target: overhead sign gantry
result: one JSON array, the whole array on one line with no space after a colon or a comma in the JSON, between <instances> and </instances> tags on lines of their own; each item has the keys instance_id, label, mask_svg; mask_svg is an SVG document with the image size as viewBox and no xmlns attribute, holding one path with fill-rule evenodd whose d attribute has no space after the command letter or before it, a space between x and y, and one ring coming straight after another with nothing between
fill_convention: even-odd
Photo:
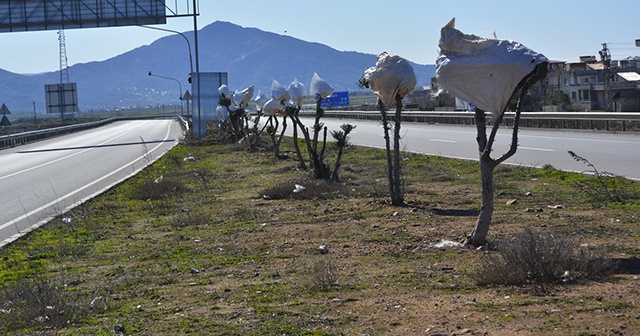
<instances>
[{"instance_id":1,"label":"overhead sign gantry","mask_svg":"<svg viewBox=\"0 0 640 336\"><path fill-rule=\"evenodd\" d=\"M197 85L200 80L197 19L198 13L198 0L173 0L173 6L166 4L165 0L21 0L2 0L0 4L0 33L45 30L59 30L66 29L148 25L159 24L166 24L166 17L193 17L194 25L195 72L191 71L198 90L192 90L194 104L192 112L194 122L199 124L198 130L202 129L200 125L204 121L201 114L201 85ZM186 8L186 13L177 8ZM203 135L198 133L198 137Z\"/></svg>"},{"instance_id":2,"label":"overhead sign gantry","mask_svg":"<svg viewBox=\"0 0 640 336\"><path fill-rule=\"evenodd\" d=\"M0 2L0 32L10 32L83 28L109 27L154 24L166 24L166 8L164 0L137 0L119 1L97 0L7 0Z\"/></svg>"}]
</instances>

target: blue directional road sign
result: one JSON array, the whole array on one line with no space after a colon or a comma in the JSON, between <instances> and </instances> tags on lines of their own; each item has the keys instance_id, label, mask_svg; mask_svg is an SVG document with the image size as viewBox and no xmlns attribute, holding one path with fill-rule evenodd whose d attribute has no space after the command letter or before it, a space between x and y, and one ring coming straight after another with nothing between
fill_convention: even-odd
<instances>
[{"instance_id":1,"label":"blue directional road sign","mask_svg":"<svg viewBox=\"0 0 640 336\"><path fill-rule=\"evenodd\" d=\"M337 107L350 106L349 93L348 91L338 91L340 92L335 92L330 96L322 100L321 107L324 108Z\"/></svg>"}]
</instances>

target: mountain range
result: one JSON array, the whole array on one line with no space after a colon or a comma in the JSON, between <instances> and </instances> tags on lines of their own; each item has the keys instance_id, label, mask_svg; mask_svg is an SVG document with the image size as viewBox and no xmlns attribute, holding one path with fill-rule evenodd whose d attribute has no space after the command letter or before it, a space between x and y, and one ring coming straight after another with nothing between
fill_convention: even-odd
<instances>
[{"instance_id":1,"label":"mountain range","mask_svg":"<svg viewBox=\"0 0 640 336\"><path fill-rule=\"evenodd\" d=\"M258 89L269 95L272 80L276 79L285 87L296 78L308 87L314 71L338 91L358 91L357 83L366 68L375 65L376 55L350 51L339 51L323 44L310 42L253 28L246 28L227 22L216 21L200 29L198 33L200 72L227 72L230 90L241 90L253 84L257 95ZM156 106L160 104L179 104L179 87L177 82L147 75L150 70L154 75L178 79L183 91L192 89L187 80L190 70L188 46L184 38L176 34L158 39L149 45L139 47L104 61L75 64L68 69L71 82L77 82L79 107L82 112L105 109ZM2 101L13 111L32 111L34 102L38 111L45 111L44 85L58 83L61 77L58 71L32 75L16 74L0 69L0 90ZM435 66L412 63L419 86L430 85L431 78L435 75ZM182 33L193 42L193 31Z\"/></svg>"}]
</instances>

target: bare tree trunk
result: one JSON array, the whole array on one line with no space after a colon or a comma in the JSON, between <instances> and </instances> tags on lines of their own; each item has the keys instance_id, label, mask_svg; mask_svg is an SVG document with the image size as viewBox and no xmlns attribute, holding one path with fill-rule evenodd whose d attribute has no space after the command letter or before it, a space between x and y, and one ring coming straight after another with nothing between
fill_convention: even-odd
<instances>
[{"instance_id":1,"label":"bare tree trunk","mask_svg":"<svg viewBox=\"0 0 640 336\"><path fill-rule=\"evenodd\" d=\"M394 193L392 199L392 205L404 205L404 196L402 190L401 165L400 158L401 160L400 141L401 120L402 102L402 97L398 96L396 98L396 108L394 124Z\"/></svg>"},{"instance_id":2,"label":"bare tree trunk","mask_svg":"<svg viewBox=\"0 0 640 336\"><path fill-rule=\"evenodd\" d=\"M482 185L481 198L481 209L477 219L476 225L472 233L467 239L467 244L478 247L485 244L489 229L492 222L492 218L494 210L494 169L496 165L495 161L488 156L481 155L480 160L481 181Z\"/></svg>"},{"instance_id":3,"label":"bare tree trunk","mask_svg":"<svg viewBox=\"0 0 640 336\"><path fill-rule=\"evenodd\" d=\"M393 154L392 156L391 141L389 133L390 129L388 114L383 103L378 98L378 103L382 117L382 121L384 132L385 145L387 162L387 168L389 187L389 191L392 205L404 205L404 196L401 189L401 177L400 154L400 123L402 103L402 98L397 96L396 101L397 106L394 118L394 133Z\"/></svg>"},{"instance_id":4,"label":"bare tree trunk","mask_svg":"<svg viewBox=\"0 0 640 336\"><path fill-rule=\"evenodd\" d=\"M293 142L297 157L299 162L300 168L306 170L307 166L303 157L302 156L299 145L298 140L298 130L299 124L295 121L299 121L297 115L291 116L291 118L293 124ZM309 137L305 135L305 140Z\"/></svg>"},{"instance_id":5,"label":"bare tree trunk","mask_svg":"<svg viewBox=\"0 0 640 336\"><path fill-rule=\"evenodd\" d=\"M316 102L316 111L313 129L314 132L313 137L313 141L312 143L313 149L317 151L318 137L320 132L321 126L320 120L324 114L324 109L321 108L322 98L318 97L317 101Z\"/></svg>"},{"instance_id":6,"label":"bare tree trunk","mask_svg":"<svg viewBox=\"0 0 640 336\"><path fill-rule=\"evenodd\" d=\"M492 127L491 133L487 140L485 111L476 108L475 119L477 131L477 142L480 155L479 157L482 188L481 193L481 209L474 230L467 239L466 244L478 247L486 244L486 239L492 220L494 209L494 170L497 165L503 162L515 154L517 149L517 138L519 127L519 122L524 99L526 94L526 88L522 89L515 116L510 149L498 159L491 158L492 147L499 127L502 122L504 113L497 117Z\"/></svg>"},{"instance_id":7,"label":"bare tree trunk","mask_svg":"<svg viewBox=\"0 0 640 336\"><path fill-rule=\"evenodd\" d=\"M544 62L539 64L526 76L522 79L511 94L510 101L519 90L520 94L516 110L511 142L509 150L496 160L490 157L497 132L502 120L507 107L496 117L489 136L487 139L485 111L476 108L475 119L477 131L477 140L480 157L480 165L482 186L481 209L474 230L467 239L467 244L477 247L486 244L486 239L492 220L494 208L494 171L495 167L515 154L517 149L519 124L520 118L524 103L524 99L530 87L538 81L546 76L548 69L548 63Z\"/></svg>"},{"instance_id":8,"label":"bare tree trunk","mask_svg":"<svg viewBox=\"0 0 640 336\"><path fill-rule=\"evenodd\" d=\"M385 146L386 151L387 167L388 182L389 194L392 199L394 199L394 185L393 164L391 153L391 149L389 131L389 124L387 115L386 108L379 98L378 103L380 110L382 118L382 122L384 134Z\"/></svg>"},{"instance_id":9,"label":"bare tree trunk","mask_svg":"<svg viewBox=\"0 0 640 336\"><path fill-rule=\"evenodd\" d=\"M281 143L284 137L285 132L287 127L286 118L286 116L284 116L282 124L283 128L280 135L276 141L274 145L274 153L275 159L279 159L280 158L279 149ZM278 117L274 116L274 119L276 119L276 124L278 123L276 118Z\"/></svg>"}]
</instances>

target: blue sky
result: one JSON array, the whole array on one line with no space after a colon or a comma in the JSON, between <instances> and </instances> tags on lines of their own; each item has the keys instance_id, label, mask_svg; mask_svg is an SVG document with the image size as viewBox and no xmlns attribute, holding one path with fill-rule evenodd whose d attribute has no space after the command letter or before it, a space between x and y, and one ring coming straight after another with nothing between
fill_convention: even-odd
<instances>
[{"instance_id":1,"label":"blue sky","mask_svg":"<svg viewBox=\"0 0 640 336\"><path fill-rule=\"evenodd\" d=\"M244 0L201 0L197 27L201 28L215 21L227 21L246 27L251 27L308 41L322 43L339 50L377 54L383 51L398 55L420 64L433 64L437 55L440 30L451 18L456 17L456 27L465 33L489 37L495 33L498 38L515 40L553 60L577 61L581 55L596 55L604 42L608 43L614 60L640 54L640 48L636 47L634 41L640 38L640 0L599 1L547 0L526 1L516 0L442 0L438 1L424 0L331 0L309 1L274 0L268 1ZM65 31L68 61L69 65L108 59L142 45L149 44L168 33L137 27L74 29ZM34 73L59 70L58 40L56 31L40 32L1 33L0 38L1 51L0 68L17 73ZM168 18L168 23L159 27L181 31L193 31L193 18ZM193 0L165 0L170 7L177 3L181 11Z\"/></svg>"}]
</instances>

